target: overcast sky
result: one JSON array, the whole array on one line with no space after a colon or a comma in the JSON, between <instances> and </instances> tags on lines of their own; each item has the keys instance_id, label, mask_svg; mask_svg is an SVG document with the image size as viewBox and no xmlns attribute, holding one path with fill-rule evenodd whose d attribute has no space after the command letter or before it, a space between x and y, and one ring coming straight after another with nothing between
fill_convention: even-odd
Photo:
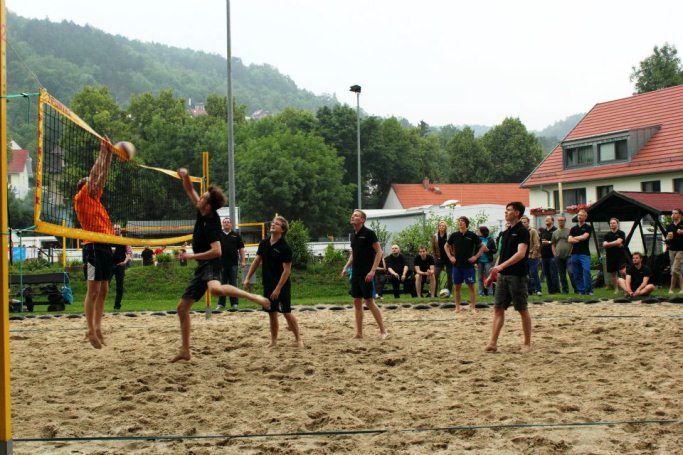
<instances>
[{"instance_id":1,"label":"overcast sky","mask_svg":"<svg viewBox=\"0 0 683 455\"><path fill-rule=\"evenodd\" d=\"M528 128L537 130L573 114L588 111L595 103L630 96L634 90L629 78L633 67L652 53L653 46L668 42L683 51L683 1L589 0L529 1L492 0L478 1L435 0L231 0L232 54L247 63L270 63L302 87L316 93L336 94L340 102L355 106L355 95L347 90L351 84L362 85L361 107L371 115L404 117L416 125L421 119L432 125L457 124L497 125L507 116L519 117ZM79 0L5 0L8 9L22 16L60 21L64 19L126 37L226 55L226 2L222 0L127 0L105 1Z\"/></svg>"}]
</instances>

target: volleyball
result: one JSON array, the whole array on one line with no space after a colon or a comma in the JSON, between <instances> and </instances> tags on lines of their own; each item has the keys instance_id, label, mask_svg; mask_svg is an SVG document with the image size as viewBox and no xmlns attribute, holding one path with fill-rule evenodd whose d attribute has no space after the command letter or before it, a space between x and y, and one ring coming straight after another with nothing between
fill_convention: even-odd
<instances>
[{"instance_id":1,"label":"volleyball","mask_svg":"<svg viewBox=\"0 0 683 455\"><path fill-rule=\"evenodd\" d=\"M115 144L115 148L119 150L124 153L128 160L132 160L134 158L135 152L136 150L134 145L130 142L124 141L120 141Z\"/></svg>"},{"instance_id":2,"label":"volleyball","mask_svg":"<svg viewBox=\"0 0 683 455\"><path fill-rule=\"evenodd\" d=\"M450 291L446 288L444 288L439 291L439 297L442 298L446 298L450 297Z\"/></svg>"}]
</instances>

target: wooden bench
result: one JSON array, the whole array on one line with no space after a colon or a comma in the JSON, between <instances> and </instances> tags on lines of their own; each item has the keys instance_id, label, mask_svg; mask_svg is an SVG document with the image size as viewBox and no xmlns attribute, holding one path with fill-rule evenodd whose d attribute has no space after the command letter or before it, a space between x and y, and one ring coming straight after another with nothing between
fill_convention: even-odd
<instances>
[{"instance_id":1,"label":"wooden bench","mask_svg":"<svg viewBox=\"0 0 683 455\"><path fill-rule=\"evenodd\" d=\"M48 305L48 311L64 311L66 302L61 291L62 286L69 283L68 273L63 272L51 272L53 273L30 274L19 275L15 274L10 274L10 286L15 286L16 293L12 295L23 296L24 304L27 311L32 312L34 305ZM17 312L21 310L20 305L15 303L10 302L10 312Z\"/></svg>"}]
</instances>

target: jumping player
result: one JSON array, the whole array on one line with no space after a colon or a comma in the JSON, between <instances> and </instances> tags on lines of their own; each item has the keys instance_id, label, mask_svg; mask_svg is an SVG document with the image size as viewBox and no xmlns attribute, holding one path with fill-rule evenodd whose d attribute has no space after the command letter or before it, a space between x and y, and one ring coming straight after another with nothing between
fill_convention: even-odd
<instances>
[{"instance_id":1,"label":"jumping player","mask_svg":"<svg viewBox=\"0 0 683 455\"><path fill-rule=\"evenodd\" d=\"M217 210L225 204L226 198L221 189L213 185L200 197L193 187L186 169L180 168L178 173L185 191L197 210L197 217L194 228L192 243L192 253L183 252L178 255L180 261L192 259L196 260L198 264L193 277L184 292L178 305L177 309L181 333L181 347L177 355L169 361L174 362L181 360L189 361L191 357L190 344L190 332L191 326L189 312L193 304L203 296L208 288L212 295L221 296L233 296L246 299L254 302L266 309L270 309L270 301L264 297L244 291L236 287L226 284L221 286L221 250L220 241L221 223Z\"/></svg>"}]
</instances>

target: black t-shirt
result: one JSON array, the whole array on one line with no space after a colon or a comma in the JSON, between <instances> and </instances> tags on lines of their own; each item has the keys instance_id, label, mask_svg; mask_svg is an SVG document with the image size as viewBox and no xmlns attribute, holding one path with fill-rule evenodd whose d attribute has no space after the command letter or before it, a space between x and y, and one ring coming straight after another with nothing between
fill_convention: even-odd
<instances>
[{"instance_id":1,"label":"black t-shirt","mask_svg":"<svg viewBox=\"0 0 683 455\"><path fill-rule=\"evenodd\" d=\"M648 267L642 264L640 270L633 265L631 265L628 270L627 274L631 276L631 289L634 291L642 284L644 277L650 277L650 272Z\"/></svg>"},{"instance_id":2,"label":"black t-shirt","mask_svg":"<svg viewBox=\"0 0 683 455\"><path fill-rule=\"evenodd\" d=\"M374 263L376 254L373 245L379 241L374 231L364 226L362 226L360 230L351 234L351 244L353 260L352 264L353 276L366 275L370 272Z\"/></svg>"},{"instance_id":3,"label":"black t-shirt","mask_svg":"<svg viewBox=\"0 0 683 455\"><path fill-rule=\"evenodd\" d=\"M530 240L530 233L520 221L506 230L502 234L502 240L499 261L500 265L517 253L520 244L527 244L527 253L521 260L514 264L505 268L501 273L503 275L524 276L528 274L528 259Z\"/></svg>"},{"instance_id":4,"label":"black t-shirt","mask_svg":"<svg viewBox=\"0 0 683 455\"><path fill-rule=\"evenodd\" d=\"M553 258L554 256L552 250L552 243L544 244L543 241L546 240L550 242L552 241L553 232L558 229L554 226L549 229L543 229L539 231L539 235L541 243L541 258Z\"/></svg>"},{"instance_id":5,"label":"black t-shirt","mask_svg":"<svg viewBox=\"0 0 683 455\"><path fill-rule=\"evenodd\" d=\"M447 242L448 238L447 234L440 236L437 232L436 236L438 245L440 261L439 262L440 265L446 264L449 262L448 257L445 251L445 246Z\"/></svg>"},{"instance_id":6,"label":"black t-shirt","mask_svg":"<svg viewBox=\"0 0 683 455\"><path fill-rule=\"evenodd\" d=\"M141 257L143 261L143 265L152 265L153 263L153 252L150 248L146 248L141 252Z\"/></svg>"},{"instance_id":7,"label":"black t-shirt","mask_svg":"<svg viewBox=\"0 0 683 455\"><path fill-rule=\"evenodd\" d=\"M390 267L394 272L395 272L402 276L404 266L408 265L407 264L405 258L403 254L399 253L398 256L389 255L385 258L385 262L387 267L387 272Z\"/></svg>"},{"instance_id":8,"label":"black t-shirt","mask_svg":"<svg viewBox=\"0 0 683 455\"><path fill-rule=\"evenodd\" d=\"M673 239L666 242L670 251L683 251L683 234L678 234L676 230L683 229L683 221L677 224L672 223L668 225L666 229L667 233L672 232L673 234Z\"/></svg>"},{"instance_id":9,"label":"black t-shirt","mask_svg":"<svg viewBox=\"0 0 683 455\"><path fill-rule=\"evenodd\" d=\"M573 244L572 251L572 255L590 255L589 244L591 234L592 236L592 231L591 226L584 222L583 226L576 225L571 228L570 232L570 236L577 237L582 235L587 232L590 235L586 239L577 243Z\"/></svg>"},{"instance_id":10,"label":"black t-shirt","mask_svg":"<svg viewBox=\"0 0 683 455\"><path fill-rule=\"evenodd\" d=\"M414 267L417 272L418 267L421 272L427 272L431 266L436 265L433 256L427 254L424 260L422 258L418 253L414 260Z\"/></svg>"},{"instance_id":11,"label":"black t-shirt","mask_svg":"<svg viewBox=\"0 0 683 455\"><path fill-rule=\"evenodd\" d=\"M224 267L231 267L238 264L239 254L239 250L245 246L240 235L233 231L226 233L222 230L220 235L221 251L221 259Z\"/></svg>"},{"instance_id":12,"label":"black t-shirt","mask_svg":"<svg viewBox=\"0 0 683 455\"><path fill-rule=\"evenodd\" d=\"M211 250L211 243L215 242L220 240L220 234L222 230L219 216L216 211L212 211L208 216L202 216L198 210L197 213L197 219L194 228L192 242L193 253L197 254ZM211 262L220 262L220 257L211 260Z\"/></svg>"},{"instance_id":13,"label":"black t-shirt","mask_svg":"<svg viewBox=\"0 0 683 455\"><path fill-rule=\"evenodd\" d=\"M464 234L458 231L451 234L448 240L448 244L454 247L456 261L455 266L462 268L473 268L474 264L469 262L469 258L475 255L480 247L481 243L481 239L472 231L466 231Z\"/></svg>"},{"instance_id":14,"label":"black t-shirt","mask_svg":"<svg viewBox=\"0 0 683 455\"><path fill-rule=\"evenodd\" d=\"M258 246L257 255L261 257L263 270L262 275L262 279L265 295L270 295L277 285L284 271L284 263L292 263L292 251L284 238L280 238L275 244L271 245L270 237L261 241ZM291 283L289 277L282 289L283 293L289 291Z\"/></svg>"},{"instance_id":15,"label":"black t-shirt","mask_svg":"<svg viewBox=\"0 0 683 455\"><path fill-rule=\"evenodd\" d=\"M610 231L604 235L604 241L609 242L613 242L618 239L622 239L624 243L623 242L621 247L614 246L605 248L606 255L609 260L620 258L625 255L624 254L625 237L626 238L624 231L619 230L615 232Z\"/></svg>"}]
</instances>

